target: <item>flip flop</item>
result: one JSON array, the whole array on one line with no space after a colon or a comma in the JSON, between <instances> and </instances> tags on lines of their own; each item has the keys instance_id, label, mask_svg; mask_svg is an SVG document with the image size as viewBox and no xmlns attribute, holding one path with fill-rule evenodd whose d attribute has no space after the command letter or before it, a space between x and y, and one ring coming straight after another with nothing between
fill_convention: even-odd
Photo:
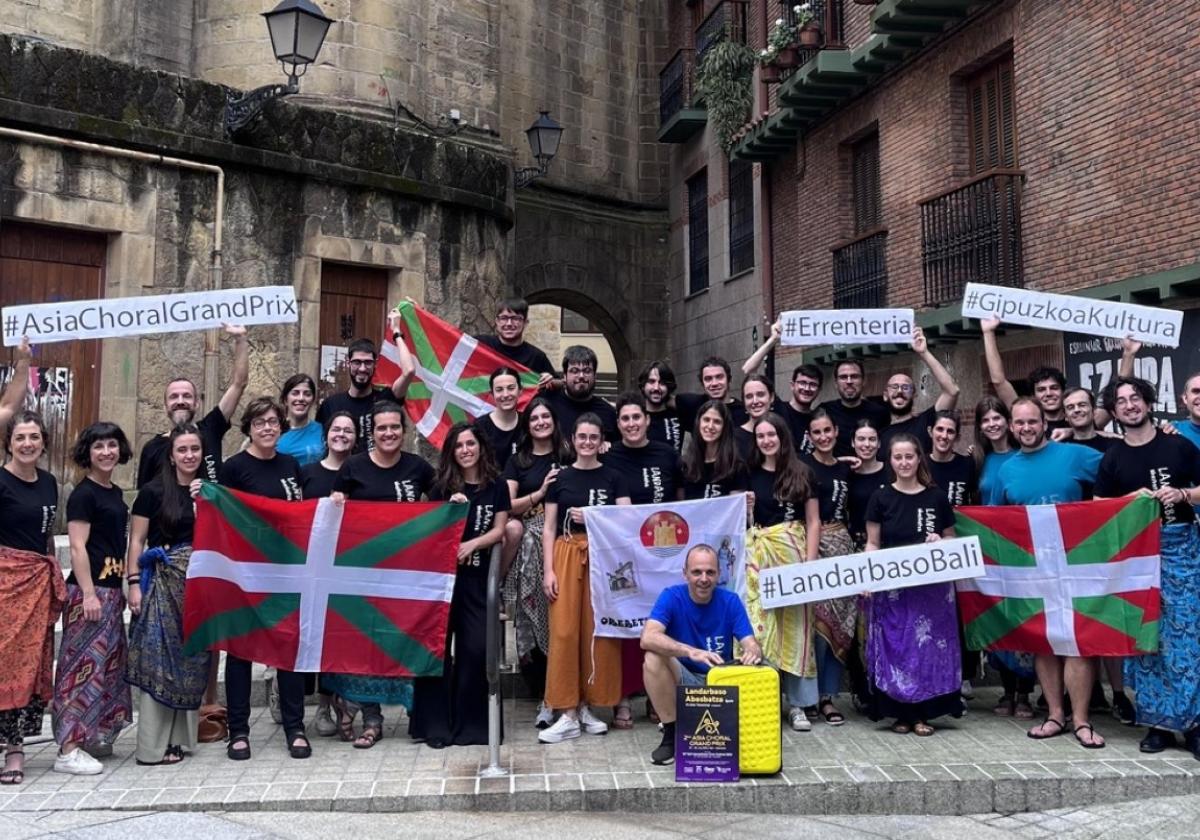
<instances>
[{"instance_id":1,"label":"flip flop","mask_svg":"<svg viewBox=\"0 0 1200 840\"><path fill-rule=\"evenodd\" d=\"M1085 729L1089 731L1093 739L1097 737L1093 727L1089 722L1075 727L1074 732L1074 737L1080 745L1087 749L1100 749L1106 746L1105 742L1096 743L1094 740L1091 742L1085 742L1079 735L1080 731Z\"/></svg>"},{"instance_id":2,"label":"flip flop","mask_svg":"<svg viewBox=\"0 0 1200 840\"><path fill-rule=\"evenodd\" d=\"M14 768L0 771L0 785L19 785L24 781L25 775L23 767L21 768ZM8 756L21 756L23 761L25 754L23 750L14 750L6 751L4 758L6 764Z\"/></svg>"},{"instance_id":3,"label":"flip flop","mask_svg":"<svg viewBox=\"0 0 1200 840\"><path fill-rule=\"evenodd\" d=\"M632 714L632 708L628 705L617 705L614 710L613 727L617 729L624 730L632 729L634 724Z\"/></svg>"},{"instance_id":4,"label":"flip flop","mask_svg":"<svg viewBox=\"0 0 1200 840\"><path fill-rule=\"evenodd\" d=\"M358 749L371 749L377 742L383 738L383 733L380 729L372 725L364 726L362 732L354 742L353 746Z\"/></svg>"},{"instance_id":5,"label":"flip flop","mask_svg":"<svg viewBox=\"0 0 1200 840\"><path fill-rule=\"evenodd\" d=\"M1056 719L1047 716L1040 725L1044 727L1045 724L1050 723L1058 727L1057 731L1047 734L1043 730L1043 734L1035 734L1033 730L1027 731L1027 737L1037 740L1044 740L1062 735L1065 731L1065 723Z\"/></svg>"}]
</instances>

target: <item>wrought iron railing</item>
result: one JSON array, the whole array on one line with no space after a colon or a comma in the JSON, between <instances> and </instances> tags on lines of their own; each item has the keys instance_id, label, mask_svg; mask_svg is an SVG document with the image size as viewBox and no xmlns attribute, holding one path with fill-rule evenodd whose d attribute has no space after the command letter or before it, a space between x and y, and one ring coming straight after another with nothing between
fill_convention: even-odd
<instances>
[{"instance_id":1,"label":"wrought iron railing","mask_svg":"<svg viewBox=\"0 0 1200 840\"><path fill-rule=\"evenodd\" d=\"M1023 287L1021 228L1021 201L1024 173L1014 169L998 169L979 175L961 185L920 202L922 223L923 267L926 305L933 306L959 301L966 282L978 282L1011 287Z\"/></svg>"},{"instance_id":2,"label":"wrought iron railing","mask_svg":"<svg viewBox=\"0 0 1200 840\"><path fill-rule=\"evenodd\" d=\"M744 43L747 36L747 18L748 0L721 0L695 30L695 59L698 66L707 50L725 38Z\"/></svg>"},{"instance_id":3,"label":"wrought iron railing","mask_svg":"<svg viewBox=\"0 0 1200 840\"><path fill-rule=\"evenodd\" d=\"M821 30L821 45L814 47L800 47L798 61L795 67L781 68L780 73L781 81L788 78L815 57L822 48L842 48L844 44L844 0L810 0L810 11ZM779 0L779 17L783 18L789 25L795 25L798 17L794 9L801 3L794 0Z\"/></svg>"},{"instance_id":4,"label":"wrought iron railing","mask_svg":"<svg viewBox=\"0 0 1200 840\"><path fill-rule=\"evenodd\" d=\"M660 125L665 125L671 117L692 104L694 76L694 50L685 47L676 53L660 73Z\"/></svg>"},{"instance_id":5,"label":"wrought iron railing","mask_svg":"<svg viewBox=\"0 0 1200 840\"><path fill-rule=\"evenodd\" d=\"M887 303L886 229L876 229L838 246L833 249L833 308L884 308Z\"/></svg>"}]
</instances>

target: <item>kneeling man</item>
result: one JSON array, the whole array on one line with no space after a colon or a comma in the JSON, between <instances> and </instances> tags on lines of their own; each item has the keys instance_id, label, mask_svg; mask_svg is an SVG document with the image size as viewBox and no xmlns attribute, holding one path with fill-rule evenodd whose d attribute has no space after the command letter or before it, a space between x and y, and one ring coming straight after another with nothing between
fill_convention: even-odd
<instances>
[{"instance_id":1,"label":"kneeling man","mask_svg":"<svg viewBox=\"0 0 1200 840\"><path fill-rule=\"evenodd\" d=\"M762 654L744 607L735 593L718 587L719 563L716 550L709 545L700 544L692 547L686 555L684 573L686 584L668 587L659 596L642 633L641 646L644 651L644 677L647 693L663 724L663 741L652 753L652 763L661 765L673 763L675 750L676 688L680 685L705 685L708 669L731 659L734 639L741 643L741 664L754 665L762 662Z\"/></svg>"}]
</instances>

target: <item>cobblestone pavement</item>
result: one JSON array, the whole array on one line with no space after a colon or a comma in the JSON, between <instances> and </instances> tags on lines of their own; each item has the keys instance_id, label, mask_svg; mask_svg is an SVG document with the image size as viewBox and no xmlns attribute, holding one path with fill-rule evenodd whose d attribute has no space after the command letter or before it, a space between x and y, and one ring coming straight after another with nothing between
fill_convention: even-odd
<instances>
[{"instance_id":1,"label":"cobblestone pavement","mask_svg":"<svg viewBox=\"0 0 1200 840\"><path fill-rule=\"evenodd\" d=\"M678 785L671 769L651 766L648 755L660 737L655 727L640 719L635 729L551 746L538 745L532 723L534 705L529 700L505 702L508 741L501 754L509 775L496 780L478 775L488 756L485 747L433 750L406 738L407 723L398 710L389 710L386 737L372 750L362 751L333 739L313 738L315 755L305 762L288 758L280 731L262 708L254 709L251 762L230 762L221 744L204 745L178 767L138 767L133 760L134 730L123 733L99 777L71 777L51 771L55 748L49 741L27 746L26 784L0 790L0 814L114 809L125 811L410 811L587 811L773 814L1016 814L1005 819L1021 821L1021 812L1200 793L1200 763L1181 749L1146 757L1136 750L1141 730L1124 727L1109 718L1096 720L1110 745L1104 750L1083 750L1069 735L1040 742L1025 737L1026 723L994 717L989 711L997 691L981 691L967 718L948 722L934 737L900 736L851 714L847 725L836 729L818 722L811 733L784 732L784 772L773 778L748 778L735 785Z\"/></svg>"}]
</instances>

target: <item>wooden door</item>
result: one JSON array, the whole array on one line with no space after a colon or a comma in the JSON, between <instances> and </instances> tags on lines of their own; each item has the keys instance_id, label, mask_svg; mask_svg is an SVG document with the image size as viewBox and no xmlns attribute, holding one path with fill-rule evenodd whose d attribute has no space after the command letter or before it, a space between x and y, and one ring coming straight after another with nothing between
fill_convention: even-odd
<instances>
[{"instance_id":1,"label":"wooden door","mask_svg":"<svg viewBox=\"0 0 1200 840\"><path fill-rule=\"evenodd\" d=\"M5 220L0 223L0 306L103 298L107 235ZM63 482L74 480L75 472L66 454L82 429L99 419L101 344L100 340L58 342L35 346L27 405L42 412L49 428L49 469ZM13 348L4 348L0 358L0 378L6 385L12 369ZM132 428L126 431L132 439Z\"/></svg>"},{"instance_id":2,"label":"wooden door","mask_svg":"<svg viewBox=\"0 0 1200 840\"><path fill-rule=\"evenodd\" d=\"M321 396L348 388L349 381L345 366L345 347L356 338L369 338L379 348L383 339L385 319L387 310L388 271L384 269L325 262L322 265L319 337L321 348L319 379Z\"/></svg>"}]
</instances>

